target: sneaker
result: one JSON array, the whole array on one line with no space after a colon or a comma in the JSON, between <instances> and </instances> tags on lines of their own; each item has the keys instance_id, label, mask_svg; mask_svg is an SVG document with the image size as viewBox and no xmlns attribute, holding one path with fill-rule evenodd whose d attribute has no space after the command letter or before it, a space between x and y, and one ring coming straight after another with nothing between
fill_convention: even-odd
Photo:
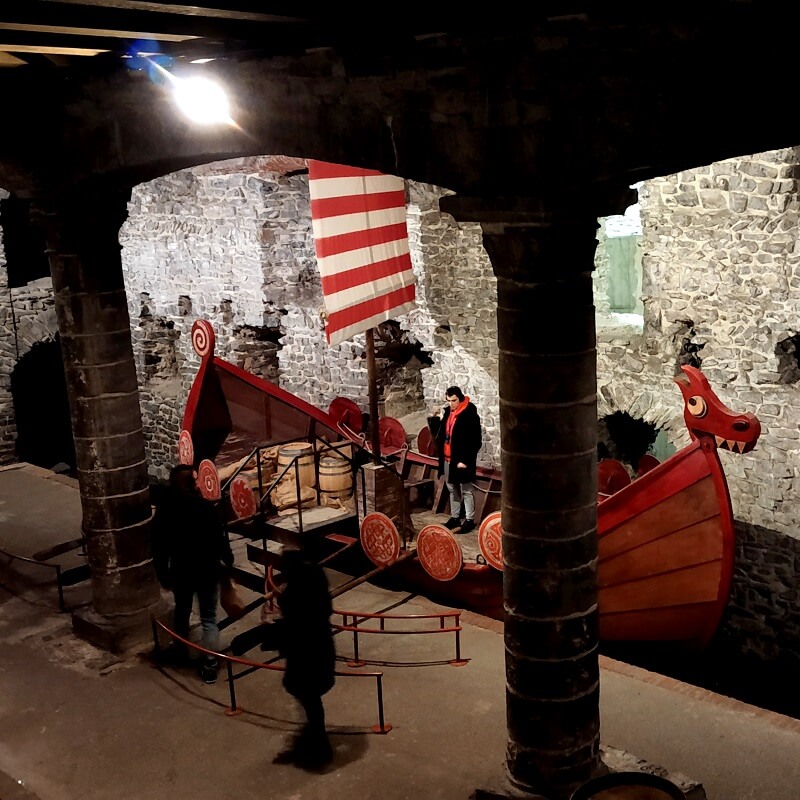
<instances>
[{"instance_id":1,"label":"sneaker","mask_svg":"<svg viewBox=\"0 0 800 800\"><path fill-rule=\"evenodd\" d=\"M199 667L199 675L205 684L215 684L217 679L217 667L212 665L204 664Z\"/></svg>"},{"instance_id":2,"label":"sneaker","mask_svg":"<svg viewBox=\"0 0 800 800\"><path fill-rule=\"evenodd\" d=\"M460 534L465 534L475 529L475 524L473 520L467 520L464 521L461 525L460 530Z\"/></svg>"},{"instance_id":3,"label":"sneaker","mask_svg":"<svg viewBox=\"0 0 800 800\"><path fill-rule=\"evenodd\" d=\"M451 517L444 523L444 527L445 527L451 530L460 526L461 522L459 518Z\"/></svg>"}]
</instances>

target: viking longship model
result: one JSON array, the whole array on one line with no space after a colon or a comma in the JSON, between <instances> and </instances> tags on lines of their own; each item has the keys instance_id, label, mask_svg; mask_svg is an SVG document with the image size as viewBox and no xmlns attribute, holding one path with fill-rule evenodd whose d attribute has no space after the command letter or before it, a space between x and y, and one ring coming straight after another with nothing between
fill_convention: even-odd
<instances>
[{"instance_id":1,"label":"viking longship model","mask_svg":"<svg viewBox=\"0 0 800 800\"><path fill-rule=\"evenodd\" d=\"M376 460L370 451L372 438L362 435L363 416L355 402L337 397L326 411L214 355L214 332L209 322L198 319L192 331L193 344L202 361L189 394L178 447L180 461L197 465L201 491L225 506L230 528L255 541L313 538L344 550L357 543L375 566L374 572L390 574L394 581L442 602L502 619L502 522L500 509L501 473L480 468L476 480L476 532L457 536L441 524L448 516L448 493L437 473L434 447L427 429L421 430L412 449L399 421L383 417L378 425L382 461L397 480L382 485L387 492L396 486L398 501L392 513L367 510L365 466ZM731 500L718 452L749 453L760 435L760 423L753 414L735 414L718 399L700 370L685 365L676 381L684 398L684 417L692 442L662 463L646 456L632 478L621 463L608 459L598 464L599 607L601 640L662 640L707 642L717 628L728 599L734 565L735 532Z\"/></svg>"}]
</instances>

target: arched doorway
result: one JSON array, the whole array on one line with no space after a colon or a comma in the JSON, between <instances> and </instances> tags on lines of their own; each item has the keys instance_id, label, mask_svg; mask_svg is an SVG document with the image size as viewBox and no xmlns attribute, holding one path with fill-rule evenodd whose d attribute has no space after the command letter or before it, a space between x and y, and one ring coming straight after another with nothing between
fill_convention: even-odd
<instances>
[{"instance_id":1,"label":"arched doorway","mask_svg":"<svg viewBox=\"0 0 800 800\"><path fill-rule=\"evenodd\" d=\"M57 336L55 341L37 343L20 359L11 375L11 387L17 430L16 452L19 460L49 469L61 463L67 464L71 472L75 470L76 464L74 443L60 341Z\"/></svg>"}]
</instances>

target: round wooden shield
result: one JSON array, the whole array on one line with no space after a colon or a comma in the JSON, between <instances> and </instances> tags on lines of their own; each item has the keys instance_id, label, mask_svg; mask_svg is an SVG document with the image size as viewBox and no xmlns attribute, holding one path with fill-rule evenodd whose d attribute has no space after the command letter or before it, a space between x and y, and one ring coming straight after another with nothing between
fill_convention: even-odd
<instances>
[{"instance_id":1,"label":"round wooden shield","mask_svg":"<svg viewBox=\"0 0 800 800\"><path fill-rule=\"evenodd\" d=\"M621 462L615 459L603 459L598 464L598 491L608 495L613 494L628 485L631 481L629 474Z\"/></svg>"},{"instance_id":2,"label":"round wooden shield","mask_svg":"<svg viewBox=\"0 0 800 800\"><path fill-rule=\"evenodd\" d=\"M420 430L417 440L417 449L421 454L434 457L438 455L437 449L430 430L427 426Z\"/></svg>"},{"instance_id":3,"label":"round wooden shield","mask_svg":"<svg viewBox=\"0 0 800 800\"><path fill-rule=\"evenodd\" d=\"M221 496L219 475L213 462L209 459L205 459L200 462L197 471L198 473L197 484L202 496L209 500L218 500Z\"/></svg>"},{"instance_id":4,"label":"round wooden shield","mask_svg":"<svg viewBox=\"0 0 800 800\"><path fill-rule=\"evenodd\" d=\"M208 320L199 319L194 322L192 327L191 336L192 345L196 353L203 358L213 354L215 343L215 337L213 328Z\"/></svg>"},{"instance_id":5,"label":"round wooden shield","mask_svg":"<svg viewBox=\"0 0 800 800\"><path fill-rule=\"evenodd\" d=\"M355 433L360 433L363 428L363 414L357 405L351 400L341 397L337 397L331 402L328 412L337 422L342 423Z\"/></svg>"},{"instance_id":6,"label":"round wooden shield","mask_svg":"<svg viewBox=\"0 0 800 800\"><path fill-rule=\"evenodd\" d=\"M179 437L178 446L178 459L180 464L189 465L194 464L194 455L193 442L190 433L186 430L182 430Z\"/></svg>"},{"instance_id":7,"label":"round wooden shield","mask_svg":"<svg viewBox=\"0 0 800 800\"><path fill-rule=\"evenodd\" d=\"M646 452L640 459L637 466L637 477L640 477L650 471L661 463L658 458Z\"/></svg>"},{"instance_id":8,"label":"round wooden shield","mask_svg":"<svg viewBox=\"0 0 800 800\"><path fill-rule=\"evenodd\" d=\"M367 514L361 524L360 531L360 539L363 550L370 560L378 567L387 566L395 562L399 555L401 544L401 539L396 527L390 517L378 512Z\"/></svg>"},{"instance_id":9,"label":"round wooden shield","mask_svg":"<svg viewBox=\"0 0 800 800\"><path fill-rule=\"evenodd\" d=\"M499 571L504 569L502 550L502 539L501 512L497 511L488 515L480 525L478 535L478 542L481 553L488 564Z\"/></svg>"},{"instance_id":10,"label":"round wooden shield","mask_svg":"<svg viewBox=\"0 0 800 800\"><path fill-rule=\"evenodd\" d=\"M417 538L417 551L420 562L427 573L437 580L442 581L448 581L454 579L462 569L463 563L463 554L452 532L441 525L433 524L425 527L421 530Z\"/></svg>"},{"instance_id":11,"label":"round wooden shield","mask_svg":"<svg viewBox=\"0 0 800 800\"><path fill-rule=\"evenodd\" d=\"M241 519L252 517L256 514L257 508L256 498L246 479L240 475L231 482L230 489L230 499L233 510L237 517Z\"/></svg>"},{"instance_id":12,"label":"round wooden shield","mask_svg":"<svg viewBox=\"0 0 800 800\"><path fill-rule=\"evenodd\" d=\"M406 446L406 433L401 423L396 419L389 417L384 417L379 420L378 427L381 447L381 451L390 452L399 450Z\"/></svg>"}]
</instances>

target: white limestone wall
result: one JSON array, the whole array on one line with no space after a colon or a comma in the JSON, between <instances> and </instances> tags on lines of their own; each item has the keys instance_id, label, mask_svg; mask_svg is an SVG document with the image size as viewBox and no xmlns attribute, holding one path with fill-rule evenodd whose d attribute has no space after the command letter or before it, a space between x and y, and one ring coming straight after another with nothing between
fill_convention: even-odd
<instances>
[{"instance_id":1,"label":"white limestone wall","mask_svg":"<svg viewBox=\"0 0 800 800\"><path fill-rule=\"evenodd\" d=\"M601 333L598 343L598 395L600 416L621 410L660 426L678 448L689 440L681 416L682 399L672 380L688 350L701 360L701 367L720 399L735 411L753 411L761 421L762 435L755 450L745 455L719 453L729 484L737 531L734 583L719 639L735 651L749 653L781 664L800 665L800 590L797 579L800 549L800 370L785 365L793 356L779 345L800 333L800 204L797 179L800 169L797 150L791 148L732 159L643 183L640 194L643 235L643 332L632 329Z\"/></svg>"},{"instance_id":2,"label":"white limestone wall","mask_svg":"<svg viewBox=\"0 0 800 800\"><path fill-rule=\"evenodd\" d=\"M681 417L680 391L673 384L684 340L698 346L703 371L720 398L734 410L755 412L762 424L762 435L756 450L744 456L721 454L738 518L799 538L796 498L800 489L800 385L783 383L776 351L780 342L800 332L800 253L797 248L800 211L795 174L799 168L793 148L728 160L645 183L640 192L643 233L643 274L644 334L632 331L598 343L598 373L600 416L621 409L664 428L675 445L682 446L688 439Z\"/></svg>"},{"instance_id":3,"label":"white limestone wall","mask_svg":"<svg viewBox=\"0 0 800 800\"><path fill-rule=\"evenodd\" d=\"M11 374L16 361L15 335L13 315L8 296L8 283L2 225L3 221L0 215L0 465L15 461L14 443L16 438L16 427L10 385ZM0 187L0 200L6 199L10 194Z\"/></svg>"},{"instance_id":4,"label":"white limestone wall","mask_svg":"<svg viewBox=\"0 0 800 800\"><path fill-rule=\"evenodd\" d=\"M429 412L442 408L445 403L445 389L456 384L475 402L481 417L484 444L478 462L488 466L500 467L500 449L496 282L488 255L483 247L481 230L479 224L457 223L452 216L439 211L439 199L448 193L441 189L409 182L408 226L412 260L417 281L417 308L408 315L407 327L434 358L434 364L423 372L424 399Z\"/></svg>"},{"instance_id":5,"label":"white limestone wall","mask_svg":"<svg viewBox=\"0 0 800 800\"><path fill-rule=\"evenodd\" d=\"M270 156L208 165L162 177L133 189L128 218L121 231L122 257L142 401L147 452L152 475L163 477L175 459L175 447L186 397L199 362L190 345L190 327L198 316L212 321L217 335L217 355L277 382L286 389L325 409L336 396L348 397L367 412L367 374L363 335L331 348L326 343L321 313L323 304L311 226L307 175L285 175ZM499 423L497 410L495 286L490 263L482 246L479 226L461 226L437 209L441 190L409 184L409 231L414 266L419 281L417 310L397 320L412 342L420 342L433 358L433 365L423 369L422 412L442 405L445 387L460 384L478 405L486 429L482 463L499 464Z\"/></svg>"}]
</instances>

